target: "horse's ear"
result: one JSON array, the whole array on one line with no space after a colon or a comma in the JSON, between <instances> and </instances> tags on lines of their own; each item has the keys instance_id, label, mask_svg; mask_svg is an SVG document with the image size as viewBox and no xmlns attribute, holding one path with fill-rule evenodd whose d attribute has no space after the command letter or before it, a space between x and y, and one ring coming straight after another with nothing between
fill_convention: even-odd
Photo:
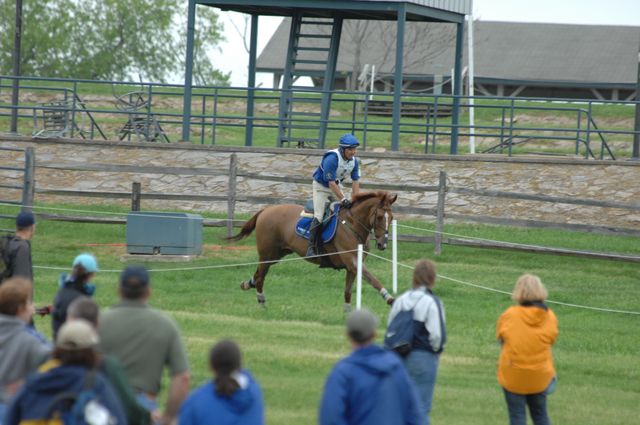
<instances>
[{"instance_id":1,"label":"horse's ear","mask_svg":"<svg viewBox=\"0 0 640 425\"><path fill-rule=\"evenodd\" d=\"M389 203L390 205L394 203L397 199L397 194L393 193L395 194L390 194L389 197Z\"/></svg>"}]
</instances>

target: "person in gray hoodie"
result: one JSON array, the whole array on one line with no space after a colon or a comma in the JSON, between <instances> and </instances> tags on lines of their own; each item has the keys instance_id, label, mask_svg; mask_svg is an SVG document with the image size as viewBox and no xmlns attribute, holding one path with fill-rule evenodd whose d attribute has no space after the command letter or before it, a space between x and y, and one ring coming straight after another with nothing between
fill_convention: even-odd
<instances>
[{"instance_id":1,"label":"person in gray hoodie","mask_svg":"<svg viewBox=\"0 0 640 425\"><path fill-rule=\"evenodd\" d=\"M5 408L28 375L32 372L49 357L52 347L44 338L28 325L34 313L34 308L31 297L32 291L32 285L30 281L20 277L16 277L6 280L0 287L0 424L4 415Z\"/></svg>"}]
</instances>

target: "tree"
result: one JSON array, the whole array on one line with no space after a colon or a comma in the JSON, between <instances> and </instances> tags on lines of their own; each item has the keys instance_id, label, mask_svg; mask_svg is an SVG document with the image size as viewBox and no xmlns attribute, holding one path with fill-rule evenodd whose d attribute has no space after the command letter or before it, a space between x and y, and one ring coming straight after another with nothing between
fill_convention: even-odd
<instances>
[{"instance_id":1,"label":"tree","mask_svg":"<svg viewBox=\"0 0 640 425\"><path fill-rule=\"evenodd\" d=\"M395 70L396 40L397 22L387 21L369 21L347 20L345 24L344 33L347 37L346 42L341 43L341 49L353 58L353 63L348 65L353 69L349 89L353 90L357 89L357 78L362 70L362 56L365 51L369 61L376 65L377 73L376 81L385 81L390 84L394 83L392 77ZM403 57L403 69L421 68L431 61L437 60L455 44L455 26L443 23L408 22L405 27L405 33Z\"/></svg>"},{"instance_id":2,"label":"tree","mask_svg":"<svg viewBox=\"0 0 640 425\"><path fill-rule=\"evenodd\" d=\"M25 0L23 13L22 74L34 76L98 79L125 79L135 77L162 82L184 69L186 38L186 14L187 2L178 0L49 0L45 2ZM230 76L216 71L206 55L206 51L213 48L223 39L222 28L212 8L198 8L194 54L195 84L227 84ZM11 71L11 48L13 40L14 14L12 1L3 1L0 6L0 72L8 75Z\"/></svg>"}]
</instances>

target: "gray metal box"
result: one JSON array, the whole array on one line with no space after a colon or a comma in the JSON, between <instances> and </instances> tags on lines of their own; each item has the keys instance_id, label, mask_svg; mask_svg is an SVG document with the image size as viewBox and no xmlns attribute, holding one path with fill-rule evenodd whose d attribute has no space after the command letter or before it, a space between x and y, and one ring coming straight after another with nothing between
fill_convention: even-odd
<instances>
[{"instance_id":1,"label":"gray metal box","mask_svg":"<svg viewBox=\"0 0 640 425\"><path fill-rule=\"evenodd\" d=\"M202 251L202 233L203 221L200 215L181 213L143 212L130 212L127 216L126 237L128 254L152 254L175 255L199 255Z\"/></svg>"}]
</instances>

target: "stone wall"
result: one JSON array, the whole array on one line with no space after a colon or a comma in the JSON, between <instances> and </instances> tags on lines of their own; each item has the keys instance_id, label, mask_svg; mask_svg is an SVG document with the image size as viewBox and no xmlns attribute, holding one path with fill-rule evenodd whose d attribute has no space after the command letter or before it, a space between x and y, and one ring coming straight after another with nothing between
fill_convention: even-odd
<instances>
[{"instance_id":1,"label":"stone wall","mask_svg":"<svg viewBox=\"0 0 640 425\"><path fill-rule=\"evenodd\" d=\"M228 172L231 153L237 153L240 171L285 176L310 176L320 159L322 152L312 150L220 147L171 144L126 143L67 140L36 140L28 138L0 139L0 145L18 147L34 146L36 153L36 188L130 192L132 182L141 181L143 192L204 195L225 195L227 190L227 176L160 174L125 172L63 170L51 167L88 164L198 168ZM368 182L383 183L437 185L439 170L447 171L449 186L608 201L633 204L640 200L640 164L627 161L589 161L574 159L527 157L477 156L413 155L388 152L359 152L363 170L362 187L366 190ZM475 215L640 229L640 213L617 208L590 207L577 205L486 197L449 193L447 197L446 212L452 214ZM238 178L237 195L254 195L301 199L310 197L310 184L281 183ZM226 202L145 201L143 195L143 209L173 209L226 212ZM398 204L430 208L436 205L436 193L399 192ZM93 198L74 198L37 194L36 201L92 204L117 202L123 205L130 204L127 200L104 200ZM0 164L15 161L17 154L0 150ZM261 206L241 203L236 207L238 212L254 212Z\"/></svg>"}]
</instances>

